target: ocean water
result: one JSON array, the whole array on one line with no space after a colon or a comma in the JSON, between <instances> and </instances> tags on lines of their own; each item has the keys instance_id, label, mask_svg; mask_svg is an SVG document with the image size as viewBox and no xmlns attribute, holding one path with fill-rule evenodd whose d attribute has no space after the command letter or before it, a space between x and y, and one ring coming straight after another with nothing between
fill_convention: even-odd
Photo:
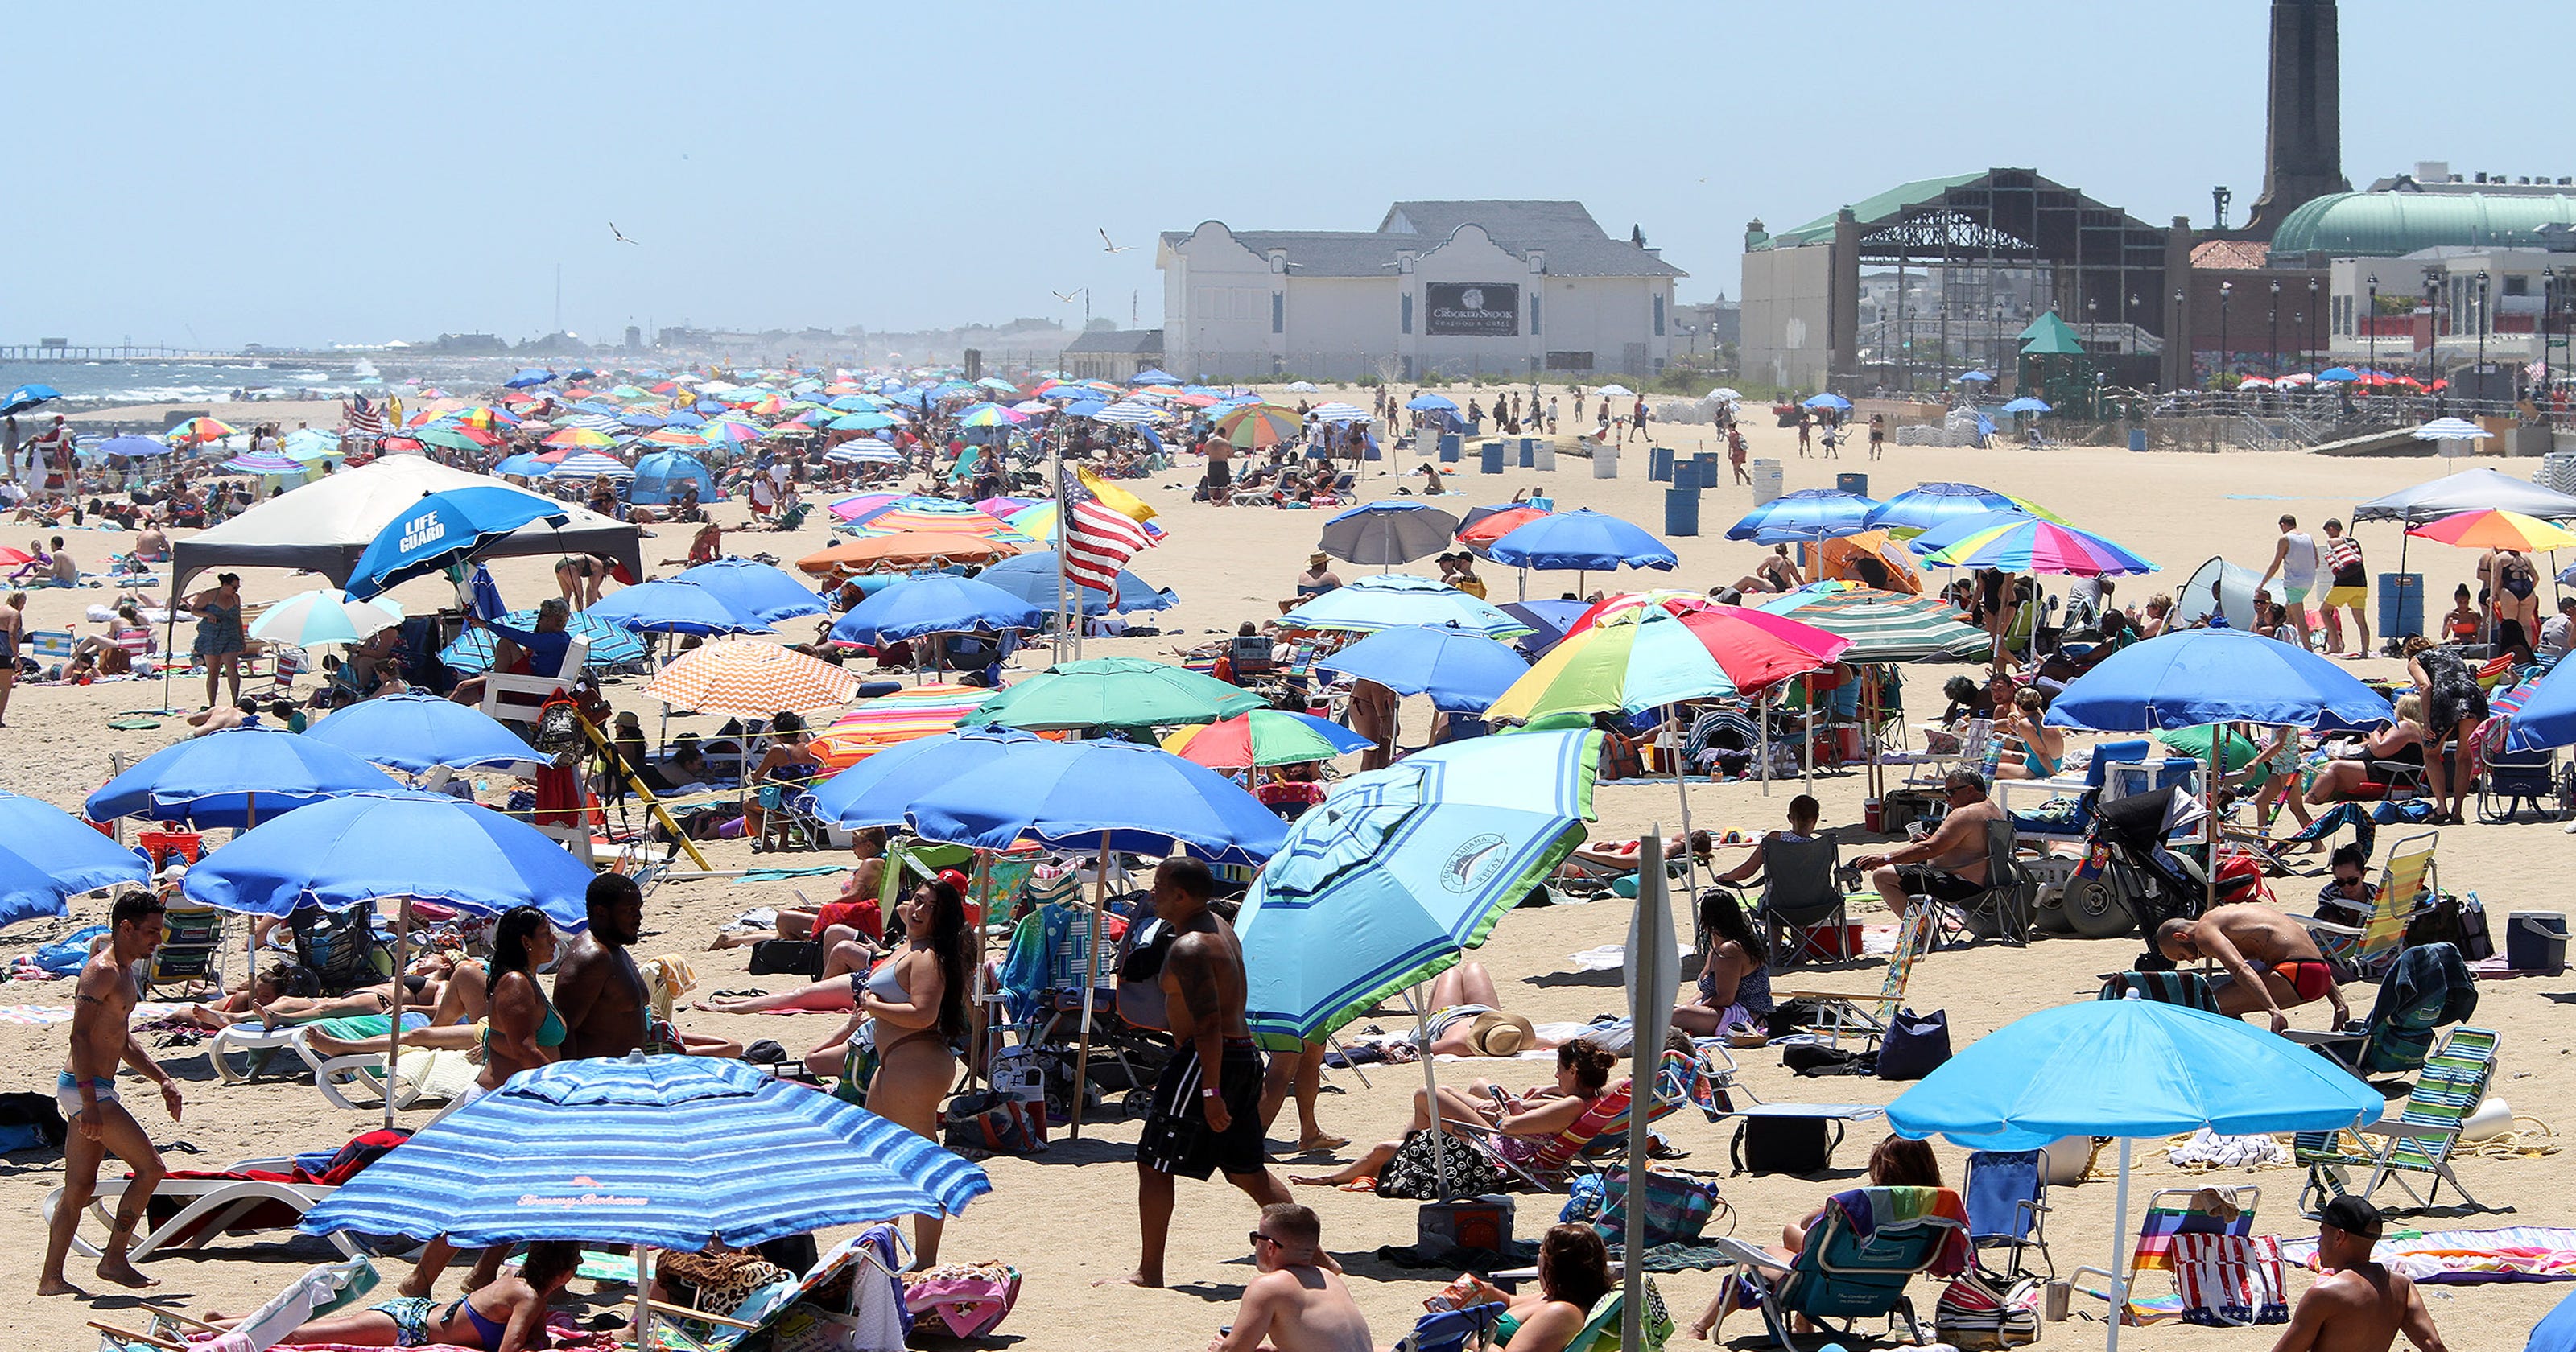
<instances>
[{"instance_id":1,"label":"ocean water","mask_svg":"<svg viewBox=\"0 0 2576 1352\"><path fill-rule=\"evenodd\" d=\"M76 361L0 362L0 393L35 382L60 390L65 404L79 406L224 400L243 396L237 392L252 391L265 398L339 398L361 390L374 391L381 384L374 366L360 358L341 362L285 359L263 363L229 363Z\"/></svg>"}]
</instances>

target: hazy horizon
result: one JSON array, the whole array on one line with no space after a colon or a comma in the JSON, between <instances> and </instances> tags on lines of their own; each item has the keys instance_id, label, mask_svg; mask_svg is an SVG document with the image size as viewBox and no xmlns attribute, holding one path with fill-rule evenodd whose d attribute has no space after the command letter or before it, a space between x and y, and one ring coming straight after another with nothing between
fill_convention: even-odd
<instances>
[{"instance_id":1,"label":"hazy horizon","mask_svg":"<svg viewBox=\"0 0 2576 1352\"><path fill-rule=\"evenodd\" d=\"M2027 166L2152 223L2209 220L2211 184L2232 186L2239 223L2261 191L2267 21L2265 0L2176 0L2150 9L1964 1L1927 26L1921 5L1852 0L1826 25L1791 12L1650 3L1617 16L1525 5L1389 9L1338 3L1262 12L1130 3L1080 15L1009 5L956 14L815 6L730 12L576 1L559 5L156 10L151 17L57 5L18 16L16 93L46 136L20 140L14 268L0 342L347 345L482 329L516 341L554 328L558 265L563 328L612 343L626 325L906 330L1046 316L1078 328L1083 308L1051 295L1091 287L1093 312L1126 324L1132 292L1149 327L1161 310L1154 238L1214 218L1239 228L1368 230L1395 199L1575 198L1618 236L1635 225L1681 269L1685 302L1735 294L1745 222L1785 229L1914 177ZM2482 78L2484 51L2464 66L2419 70L2424 52L2471 30L2501 52L2564 50L2576 35L2576 6L2497 0L2466 27L2457 12L2358 0L2341 6L2344 171L2356 186L2437 159L2461 173L2576 174L2576 154L2543 100L2475 100L2540 82Z\"/></svg>"}]
</instances>

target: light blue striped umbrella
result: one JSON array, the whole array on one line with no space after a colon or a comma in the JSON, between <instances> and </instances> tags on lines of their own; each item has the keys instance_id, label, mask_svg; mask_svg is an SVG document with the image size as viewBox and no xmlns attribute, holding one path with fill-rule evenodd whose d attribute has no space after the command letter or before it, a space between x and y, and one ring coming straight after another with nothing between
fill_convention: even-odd
<instances>
[{"instance_id":1,"label":"light blue striped umbrella","mask_svg":"<svg viewBox=\"0 0 2576 1352\"><path fill-rule=\"evenodd\" d=\"M1532 627L1490 604L1442 582L1409 574L1388 573L1362 579L1310 598L1280 618L1281 628L1369 632L1414 626L1454 627L1461 632L1504 640L1532 633Z\"/></svg>"},{"instance_id":2,"label":"light blue striped umbrella","mask_svg":"<svg viewBox=\"0 0 2576 1352\"><path fill-rule=\"evenodd\" d=\"M1096 421L1118 424L1140 425L1168 421L1169 415L1151 405L1134 401L1122 401L1087 415Z\"/></svg>"},{"instance_id":3,"label":"light blue striped umbrella","mask_svg":"<svg viewBox=\"0 0 2576 1352\"><path fill-rule=\"evenodd\" d=\"M743 1247L796 1234L917 1214L955 1215L992 1188L984 1170L916 1133L813 1088L783 1082L739 1061L683 1056L636 1056L620 1060L565 1060L514 1075L502 1088L420 1131L306 1214L298 1228L310 1234L445 1236L462 1248L517 1241L572 1240L698 1251L717 1240Z\"/></svg>"},{"instance_id":4,"label":"light blue striped umbrella","mask_svg":"<svg viewBox=\"0 0 2576 1352\"><path fill-rule=\"evenodd\" d=\"M603 476L615 480L631 479L636 477L634 470L612 457L596 452L578 452L557 463L547 477L558 479L586 479Z\"/></svg>"},{"instance_id":5,"label":"light blue striped umbrella","mask_svg":"<svg viewBox=\"0 0 2576 1352\"><path fill-rule=\"evenodd\" d=\"M597 670L642 661L645 652L642 641L632 632L582 611L570 615L566 628L589 639L585 670ZM472 626L439 653L439 660L453 671L470 675L490 670L494 643L491 630ZM500 622L524 630L534 630L535 610L510 611Z\"/></svg>"},{"instance_id":6,"label":"light blue striped umbrella","mask_svg":"<svg viewBox=\"0 0 2576 1352\"><path fill-rule=\"evenodd\" d=\"M1302 815L1255 881L1237 922L1248 975L1248 1018L1255 1032L1272 1041L1313 1040L1365 1013L1388 996L1452 966L1581 842L1590 817L1601 733L1525 732L1470 740L1415 753L1394 766L1343 780L1323 803Z\"/></svg>"}]
</instances>

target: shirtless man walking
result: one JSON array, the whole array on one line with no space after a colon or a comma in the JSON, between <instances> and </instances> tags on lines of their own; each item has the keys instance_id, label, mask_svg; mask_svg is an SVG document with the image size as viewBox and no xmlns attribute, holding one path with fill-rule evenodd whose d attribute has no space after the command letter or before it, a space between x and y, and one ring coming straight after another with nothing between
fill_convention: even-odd
<instances>
[{"instance_id":1,"label":"shirtless man walking","mask_svg":"<svg viewBox=\"0 0 2576 1352\"><path fill-rule=\"evenodd\" d=\"M2308 931L2285 913L2255 903L2220 906L2194 919L2175 918L2158 926L2156 949L2174 962L2212 960L2225 970L2213 985L2221 1012L2232 1017L2267 1009L2271 1030L2281 1034L2290 1026L2285 1010L2322 998L2330 1003L2336 1028L2349 1020L2349 1010L2331 966Z\"/></svg>"},{"instance_id":2,"label":"shirtless man walking","mask_svg":"<svg viewBox=\"0 0 2576 1352\"><path fill-rule=\"evenodd\" d=\"M16 678L18 652L24 641L24 627L23 608L26 603L26 593L13 591L0 601L0 727L5 727L5 712Z\"/></svg>"},{"instance_id":3,"label":"shirtless man walking","mask_svg":"<svg viewBox=\"0 0 2576 1352\"><path fill-rule=\"evenodd\" d=\"M1854 867L1871 873L1874 885L1891 912L1902 920L1913 895L1926 895L1936 902L1966 900L1984 892L1988 878L1986 823L2001 816L2000 808L1989 798L1984 775L1974 770L1956 769L1944 776L1943 786L1950 810L1932 835L1883 854L1862 856L1851 861Z\"/></svg>"},{"instance_id":4,"label":"shirtless man walking","mask_svg":"<svg viewBox=\"0 0 2576 1352\"><path fill-rule=\"evenodd\" d=\"M594 878L586 891L587 929L568 946L557 972L553 1005L567 1027L562 1059L619 1058L645 1046L649 1038L650 990L627 949L641 938L643 902L639 888L629 876L611 873Z\"/></svg>"},{"instance_id":5,"label":"shirtless man walking","mask_svg":"<svg viewBox=\"0 0 2576 1352\"><path fill-rule=\"evenodd\" d=\"M108 1241L96 1269L100 1277L133 1289L159 1285L134 1268L126 1255L152 1194L166 1174L166 1166L141 1126L121 1103L113 1080L121 1062L158 1083L164 1105L174 1123L181 1119L182 1092L129 1029L129 1019L139 999L142 977L163 936L163 901L147 891L126 892L113 904L110 939L84 966L77 983L69 1055L58 1080L56 1099L72 1128L66 1147L65 1181L59 1207L51 1221L38 1295L86 1294L65 1279L62 1269L80 1218L95 1195L98 1169L111 1150L134 1173L117 1206Z\"/></svg>"},{"instance_id":6,"label":"shirtless man walking","mask_svg":"<svg viewBox=\"0 0 2576 1352\"><path fill-rule=\"evenodd\" d=\"M1266 1072L1245 1018L1246 976L1240 944L1231 926L1208 908L1216 884L1204 863L1175 857L1157 867L1152 892L1155 914L1175 935L1159 976L1177 1051L1159 1076L1137 1150L1142 1256L1138 1268L1122 1280L1133 1285L1160 1288L1178 1175L1204 1180L1216 1171L1262 1205L1291 1202L1287 1187L1267 1168L1259 1107Z\"/></svg>"},{"instance_id":7,"label":"shirtless man walking","mask_svg":"<svg viewBox=\"0 0 2576 1352\"><path fill-rule=\"evenodd\" d=\"M1210 1341L1209 1352L1248 1352L1265 1346L1277 1352L1372 1352L1374 1345L1364 1318L1339 1273L1322 1259L1319 1220L1310 1208L1293 1203L1264 1206L1258 1227L1250 1233L1254 1262L1261 1275L1246 1285L1233 1325Z\"/></svg>"},{"instance_id":8,"label":"shirtless man walking","mask_svg":"<svg viewBox=\"0 0 2576 1352\"><path fill-rule=\"evenodd\" d=\"M2339 1196L2326 1203L2320 1215L2318 1263L2322 1274L2300 1299L2273 1352L2389 1352L2401 1331L2420 1352L2445 1352L2445 1345L2414 1282L2370 1260L2374 1244L2382 1232L2382 1219L2377 1210L2354 1196Z\"/></svg>"}]
</instances>

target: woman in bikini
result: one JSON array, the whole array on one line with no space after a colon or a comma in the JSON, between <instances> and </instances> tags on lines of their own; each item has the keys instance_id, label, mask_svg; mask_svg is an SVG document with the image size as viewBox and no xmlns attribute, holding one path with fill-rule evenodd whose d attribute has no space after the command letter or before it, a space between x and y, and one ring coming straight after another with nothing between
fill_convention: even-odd
<instances>
[{"instance_id":1,"label":"woman in bikini","mask_svg":"<svg viewBox=\"0 0 2576 1352\"><path fill-rule=\"evenodd\" d=\"M1545 1143L1573 1124L1603 1095L1618 1058L1590 1038L1578 1038L1559 1046L1555 1082L1513 1097L1485 1080L1474 1081L1464 1088L1440 1085L1436 1098L1443 1121L1499 1134L1493 1141L1496 1151L1516 1164L1534 1160ZM1376 1177L1398 1151L1404 1135L1430 1127L1431 1099L1429 1090L1415 1090L1413 1117L1399 1137L1381 1142L1342 1169L1327 1175L1292 1176L1289 1181L1298 1185L1339 1186L1364 1177Z\"/></svg>"},{"instance_id":2,"label":"woman in bikini","mask_svg":"<svg viewBox=\"0 0 2576 1352\"><path fill-rule=\"evenodd\" d=\"M458 1346L492 1352L513 1352L552 1345L544 1330L550 1300L578 1273L581 1246L572 1241L545 1241L530 1245L518 1274L500 1276L441 1307L428 1296L405 1296L360 1310L332 1314L307 1322L284 1336L281 1343L377 1347ZM208 1322L227 1330L243 1318L212 1315Z\"/></svg>"},{"instance_id":3,"label":"woman in bikini","mask_svg":"<svg viewBox=\"0 0 2576 1352\"><path fill-rule=\"evenodd\" d=\"M2062 766L2065 748L2063 730L2044 725L2045 703L2037 689L2023 688L2013 696L2011 713L2004 729L2020 759L2003 763L1997 767L1996 776L2003 779L2044 779L2055 775Z\"/></svg>"}]
</instances>

